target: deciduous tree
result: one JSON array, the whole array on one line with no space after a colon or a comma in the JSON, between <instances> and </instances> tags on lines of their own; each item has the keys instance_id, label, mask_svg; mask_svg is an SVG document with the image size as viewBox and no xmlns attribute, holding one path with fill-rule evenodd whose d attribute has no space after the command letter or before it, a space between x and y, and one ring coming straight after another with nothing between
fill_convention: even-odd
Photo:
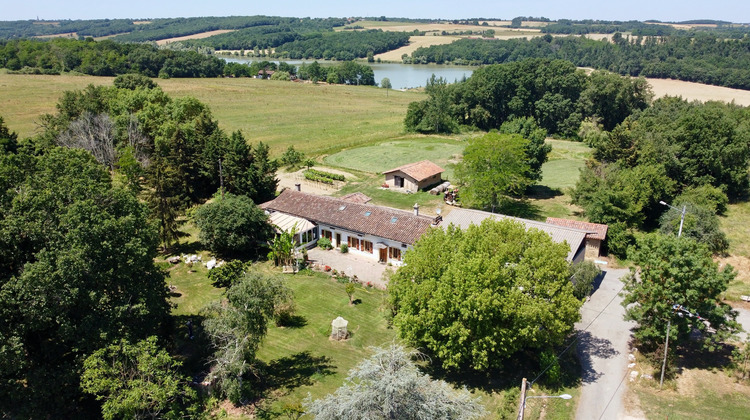
<instances>
[{"instance_id":1,"label":"deciduous tree","mask_svg":"<svg viewBox=\"0 0 750 420\"><path fill-rule=\"evenodd\" d=\"M136 339L155 334L168 314L167 291L163 273L154 265L157 243L156 229L147 219L148 210L129 190L113 186L109 173L86 151L54 147L40 156L28 156L14 160L0 159L0 175L11 165L8 188L0 191L0 290L0 335L3 344L0 348L0 411L15 417L32 418L89 417L96 405L82 395L79 384L84 359L98 349L123 337Z\"/></svg>"},{"instance_id":2,"label":"deciduous tree","mask_svg":"<svg viewBox=\"0 0 750 420\"><path fill-rule=\"evenodd\" d=\"M394 315L393 321L400 334L410 345L424 349L439 360L445 368L470 368L476 370L502 367L511 356L520 351L541 351L561 344L579 318L580 301L574 295L568 272L567 245L554 243L546 233L534 229L527 231L520 223L508 220L498 221L486 220L480 225L471 225L465 232L452 225L444 229L431 229L415 243L414 248L405 254L404 265L390 278L389 297Z\"/></svg>"},{"instance_id":3,"label":"deciduous tree","mask_svg":"<svg viewBox=\"0 0 750 420\"><path fill-rule=\"evenodd\" d=\"M248 197L235 195L226 193L223 198L219 196L215 197L213 201L202 206L195 212L195 222L200 231L199 237L203 245L212 251L222 255L246 258L257 254L264 243L272 237L273 231L264 212Z\"/></svg>"},{"instance_id":4,"label":"deciduous tree","mask_svg":"<svg viewBox=\"0 0 750 420\"><path fill-rule=\"evenodd\" d=\"M483 136L470 139L464 151L463 160L456 166L456 175L462 187L462 200L473 208L488 209L500 206L508 196L523 194L527 187L534 182L529 178L530 168L526 152L529 142L518 135L502 135L495 133L490 133Z\"/></svg>"},{"instance_id":5,"label":"deciduous tree","mask_svg":"<svg viewBox=\"0 0 750 420\"><path fill-rule=\"evenodd\" d=\"M164 350L159 347L155 335L133 345L124 339L96 351L84 361L84 370L81 380L81 387L84 392L95 395L102 401L102 417L107 420L123 418L141 419L154 418L177 419L182 418L194 410L193 403L196 398L195 392L189 387L187 379L179 373L180 362L176 361Z\"/></svg>"}]
</instances>

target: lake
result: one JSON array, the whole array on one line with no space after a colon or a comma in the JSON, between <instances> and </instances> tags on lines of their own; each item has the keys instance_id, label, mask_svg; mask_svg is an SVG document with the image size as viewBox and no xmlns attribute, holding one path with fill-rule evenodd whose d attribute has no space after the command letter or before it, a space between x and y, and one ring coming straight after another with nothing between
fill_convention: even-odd
<instances>
[{"instance_id":1,"label":"lake","mask_svg":"<svg viewBox=\"0 0 750 420\"><path fill-rule=\"evenodd\" d=\"M399 89L423 87L432 74L445 79L448 83L452 83L465 77L468 78L476 67L464 66L430 64L422 65L395 63L365 63L373 69L376 82L379 84L382 79L386 77L391 81L391 84L394 89ZM221 58L229 62L246 63L252 61L261 61L265 58L236 57L216 55ZM283 61L291 65L299 66L304 63L311 63L315 60L274 60L268 60L277 63ZM329 61L317 60L322 65L332 65L338 63Z\"/></svg>"}]
</instances>

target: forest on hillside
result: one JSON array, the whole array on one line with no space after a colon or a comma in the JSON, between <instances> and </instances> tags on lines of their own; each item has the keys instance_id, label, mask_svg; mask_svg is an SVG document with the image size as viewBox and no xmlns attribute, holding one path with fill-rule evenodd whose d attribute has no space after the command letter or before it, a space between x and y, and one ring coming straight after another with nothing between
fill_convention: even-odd
<instances>
[{"instance_id":1,"label":"forest on hillside","mask_svg":"<svg viewBox=\"0 0 750 420\"><path fill-rule=\"evenodd\" d=\"M610 71L624 75L674 79L750 90L750 38L732 40L722 39L707 33L695 37L679 36L651 37L625 37L616 32L612 38L612 42L587 39L575 36L561 37L546 36L529 39L498 40L494 39L461 39L450 44L419 48L403 61L413 63L445 63L478 65L506 63L531 58L564 59L578 66Z\"/></svg>"}]
</instances>

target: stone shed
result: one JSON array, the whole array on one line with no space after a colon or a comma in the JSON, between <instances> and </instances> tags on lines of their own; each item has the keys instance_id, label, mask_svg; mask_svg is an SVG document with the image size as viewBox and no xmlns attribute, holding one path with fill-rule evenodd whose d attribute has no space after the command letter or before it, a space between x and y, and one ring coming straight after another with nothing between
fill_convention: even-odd
<instances>
[{"instance_id":1,"label":"stone shed","mask_svg":"<svg viewBox=\"0 0 750 420\"><path fill-rule=\"evenodd\" d=\"M601 255L601 251L603 243L606 239L608 229L608 225L585 222L559 218L547 217L546 223L564 227L582 230L587 232L585 239L585 258L590 259L597 258Z\"/></svg>"},{"instance_id":2,"label":"stone shed","mask_svg":"<svg viewBox=\"0 0 750 420\"><path fill-rule=\"evenodd\" d=\"M441 183L442 181L441 175L445 170L429 160L424 160L419 162L407 164L384 172L386 184L391 188L410 190L414 192Z\"/></svg>"}]
</instances>

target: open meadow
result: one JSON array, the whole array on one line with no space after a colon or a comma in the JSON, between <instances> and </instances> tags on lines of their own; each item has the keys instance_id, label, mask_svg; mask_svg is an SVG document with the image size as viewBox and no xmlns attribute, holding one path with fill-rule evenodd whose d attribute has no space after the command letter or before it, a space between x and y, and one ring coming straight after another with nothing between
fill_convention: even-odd
<instances>
[{"instance_id":1,"label":"open meadow","mask_svg":"<svg viewBox=\"0 0 750 420\"><path fill-rule=\"evenodd\" d=\"M175 97L192 96L207 104L211 109L221 128L228 132L239 130L253 143L263 141L271 146L272 153L279 154L291 145L306 153L319 154L336 152L344 148L370 144L400 136L403 130L403 120L408 103L425 98L424 93L404 92L368 87L285 82L247 78L219 78L215 79L155 79L165 92ZM11 75L0 71L0 114L10 128L22 137L32 136L38 130L39 115L55 112L55 105L64 91L82 89L90 84L111 85L113 78L86 76Z\"/></svg>"}]
</instances>

